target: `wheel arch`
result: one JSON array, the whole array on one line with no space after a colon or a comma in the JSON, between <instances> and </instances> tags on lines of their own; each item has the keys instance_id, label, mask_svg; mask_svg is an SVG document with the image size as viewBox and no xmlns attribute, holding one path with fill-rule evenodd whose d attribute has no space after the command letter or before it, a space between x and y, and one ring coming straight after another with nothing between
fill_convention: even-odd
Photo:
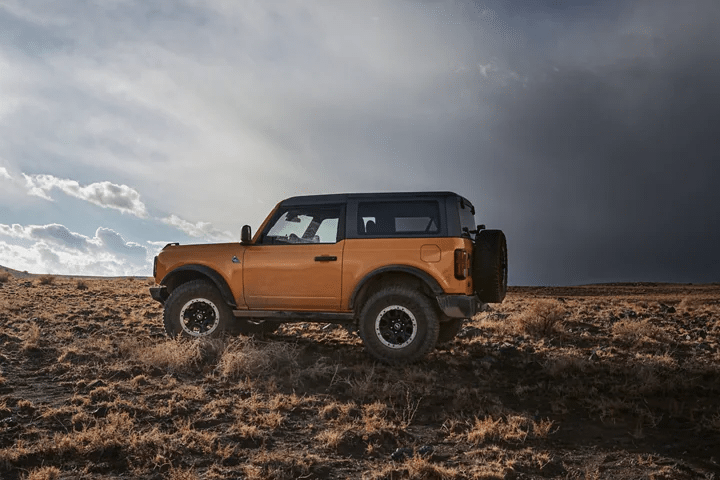
<instances>
[{"instance_id":1,"label":"wheel arch","mask_svg":"<svg viewBox=\"0 0 720 480\"><path fill-rule=\"evenodd\" d=\"M438 281L429 274L415 267L404 265L389 265L377 269L370 272L358 282L351 295L348 305L350 309L356 309L368 296L377 286L395 281L403 277L417 283L426 294L430 296L443 294L444 292Z\"/></svg>"},{"instance_id":2,"label":"wheel arch","mask_svg":"<svg viewBox=\"0 0 720 480\"><path fill-rule=\"evenodd\" d=\"M159 284L166 286L169 294L179 286L190 281L204 279L208 280L217 287L221 295L227 304L233 307L237 305L230 288L223 276L211 268L205 265L191 264L176 268L167 274Z\"/></svg>"}]
</instances>

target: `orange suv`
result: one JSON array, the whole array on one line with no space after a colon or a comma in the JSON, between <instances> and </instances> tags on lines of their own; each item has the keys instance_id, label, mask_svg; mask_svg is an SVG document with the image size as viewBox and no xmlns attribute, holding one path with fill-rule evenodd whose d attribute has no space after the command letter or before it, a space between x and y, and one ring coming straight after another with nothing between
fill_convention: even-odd
<instances>
[{"instance_id":1,"label":"orange suv","mask_svg":"<svg viewBox=\"0 0 720 480\"><path fill-rule=\"evenodd\" d=\"M214 337L227 333L255 334L273 332L282 322L335 322L357 331L370 355L385 363L404 363L419 359L440 343L453 339L466 319L471 318L486 303L502 303L507 289L507 250L504 232L475 225L473 205L466 199L452 192L416 192L408 193L336 194L291 197L277 204L252 238L249 225L242 228L241 243L190 245L168 244L155 259L153 273L157 286L150 288L152 297L164 305L164 326L169 336Z\"/></svg>"}]
</instances>

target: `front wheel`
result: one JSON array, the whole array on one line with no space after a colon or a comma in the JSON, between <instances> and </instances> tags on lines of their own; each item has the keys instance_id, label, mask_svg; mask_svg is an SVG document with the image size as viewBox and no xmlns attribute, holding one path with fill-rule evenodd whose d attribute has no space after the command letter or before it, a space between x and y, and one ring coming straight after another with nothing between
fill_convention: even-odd
<instances>
[{"instance_id":1,"label":"front wheel","mask_svg":"<svg viewBox=\"0 0 720 480\"><path fill-rule=\"evenodd\" d=\"M369 354L384 363L392 364L409 363L417 360L434 348L438 338L439 324L438 317L429 299L416 290L405 286L398 285L384 288L370 296L360 313L359 334Z\"/></svg>"},{"instance_id":2,"label":"front wheel","mask_svg":"<svg viewBox=\"0 0 720 480\"><path fill-rule=\"evenodd\" d=\"M232 317L232 312L215 286L204 280L195 280L183 284L173 290L165 303L164 314L164 326L167 334L173 338L179 335L188 338L215 338L221 336L229 327Z\"/></svg>"}]
</instances>

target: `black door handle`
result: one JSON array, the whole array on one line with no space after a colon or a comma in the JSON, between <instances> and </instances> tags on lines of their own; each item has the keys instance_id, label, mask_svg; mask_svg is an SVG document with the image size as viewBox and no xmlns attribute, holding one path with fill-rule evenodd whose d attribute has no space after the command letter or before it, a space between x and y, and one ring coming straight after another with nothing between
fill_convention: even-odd
<instances>
[{"instance_id":1,"label":"black door handle","mask_svg":"<svg viewBox=\"0 0 720 480\"><path fill-rule=\"evenodd\" d=\"M337 257L335 256L316 256L314 260L320 262L337 261Z\"/></svg>"}]
</instances>

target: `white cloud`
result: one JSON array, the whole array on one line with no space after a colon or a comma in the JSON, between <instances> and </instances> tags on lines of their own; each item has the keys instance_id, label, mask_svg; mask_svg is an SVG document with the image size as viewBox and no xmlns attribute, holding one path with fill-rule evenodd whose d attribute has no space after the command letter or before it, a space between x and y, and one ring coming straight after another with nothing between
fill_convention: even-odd
<instances>
[{"instance_id":1,"label":"white cloud","mask_svg":"<svg viewBox=\"0 0 720 480\"><path fill-rule=\"evenodd\" d=\"M148 214L144 204L140 199L140 194L134 189L126 185L118 185L107 181L81 186L76 180L61 179L51 175L29 175L23 174L29 194L37 196L48 200L52 200L49 194L53 189L58 189L70 196L84 200L101 207L114 209L134 215L140 218L147 218Z\"/></svg>"},{"instance_id":2,"label":"white cloud","mask_svg":"<svg viewBox=\"0 0 720 480\"><path fill-rule=\"evenodd\" d=\"M126 275L150 275L151 257L157 252L134 242L126 242L122 236L113 230L99 227L92 238L71 231L63 225L55 224L41 226L35 225L8 225L0 224L0 265L20 270L26 270L36 273L99 275L121 276Z\"/></svg>"},{"instance_id":3,"label":"white cloud","mask_svg":"<svg viewBox=\"0 0 720 480\"><path fill-rule=\"evenodd\" d=\"M160 220L166 224L174 227L184 232L192 237L220 241L232 241L234 237L230 232L215 229L209 222L202 222L192 223L181 218L174 214Z\"/></svg>"},{"instance_id":4,"label":"white cloud","mask_svg":"<svg viewBox=\"0 0 720 480\"><path fill-rule=\"evenodd\" d=\"M100 241L101 246L110 251L126 255L141 256L145 257L148 253L147 249L141 245L133 242L126 242L122 236L113 230L101 227L96 230L95 238Z\"/></svg>"},{"instance_id":5,"label":"white cloud","mask_svg":"<svg viewBox=\"0 0 720 480\"><path fill-rule=\"evenodd\" d=\"M7 236L20 239L30 239L30 233L22 226L18 224L8 225L0 224L0 235Z\"/></svg>"},{"instance_id":6,"label":"white cloud","mask_svg":"<svg viewBox=\"0 0 720 480\"><path fill-rule=\"evenodd\" d=\"M12 180L12 177L9 173L5 167L0 167L0 178L4 178L8 180Z\"/></svg>"},{"instance_id":7,"label":"white cloud","mask_svg":"<svg viewBox=\"0 0 720 480\"><path fill-rule=\"evenodd\" d=\"M154 249L160 250L161 249L169 243L172 243L169 241L146 241L146 243L152 247Z\"/></svg>"},{"instance_id":8,"label":"white cloud","mask_svg":"<svg viewBox=\"0 0 720 480\"><path fill-rule=\"evenodd\" d=\"M149 218L145 204L140 199L139 191L125 185L117 185L107 181L82 186L75 180L61 179L51 175L28 175L23 173L27 193L50 201L54 201L50 194L55 188L70 196L84 200L92 204L129 213L141 218ZM174 227L193 237L213 241L228 241L234 238L231 233L214 228L210 222L200 222L192 223L175 215L169 217L152 219ZM63 242L67 245L79 249L85 249L84 242L61 225L54 224L35 228L29 235L36 238L41 236ZM108 247L119 249L125 253L145 251L140 244L126 244L123 239L118 240L114 231L100 228L96 234L96 241L104 242ZM2 177L3 169L0 173Z\"/></svg>"},{"instance_id":9,"label":"white cloud","mask_svg":"<svg viewBox=\"0 0 720 480\"><path fill-rule=\"evenodd\" d=\"M55 224L41 226L30 226L25 228L29 231L29 237L32 239L47 241L62 247L83 252L87 252L92 240L85 236L72 232L63 225Z\"/></svg>"},{"instance_id":10,"label":"white cloud","mask_svg":"<svg viewBox=\"0 0 720 480\"><path fill-rule=\"evenodd\" d=\"M78 275L119 276L150 276L152 268L151 260L141 259L143 260L125 258L105 252L94 255L89 255L74 251L59 250L43 242L39 242L28 245L9 242L0 239L0 265L22 271L39 274Z\"/></svg>"}]
</instances>

